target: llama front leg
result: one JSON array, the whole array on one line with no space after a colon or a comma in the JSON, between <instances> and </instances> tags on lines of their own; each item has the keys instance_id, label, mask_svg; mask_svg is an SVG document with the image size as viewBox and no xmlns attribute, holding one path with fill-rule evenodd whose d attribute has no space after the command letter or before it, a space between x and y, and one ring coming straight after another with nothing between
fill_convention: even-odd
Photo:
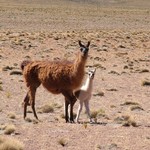
<instances>
[{"instance_id":1,"label":"llama front leg","mask_svg":"<svg viewBox=\"0 0 150 150\"><path fill-rule=\"evenodd\" d=\"M79 117L82 110L83 104L83 102L81 100L77 111L76 122L80 123L79 122Z\"/></svg>"},{"instance_id":2,"label":"llama front leg","mask_svg":"<svg viewBox=\"0 0 150 150\"><path fill-rule=\"evenodd\" d=\"M69 119L68 114L68 109L69 103L67 98L65 98L64 111L65 109L65 117L66 123L70 121L69 120L68 117Z\"/></svg>"},{"instance_id":3,"label":"llama front leg","mask_svg":"<svg viewBox=\"0 0 150 150\"><path fill-rule=\"evenodd\" d=\"M70 103L70 119L71 117L70 121L72 122L73 122L73 108L74 104L76 101L76 99L74 95L73 97L72 91L62 91L63 96L64 94L65 100L65 115L66 123L69 122L69 121L68 117L69 119L68 114L68 107Z\"/></svg>"},{"instance_id":4,"label":"llama front leg","mask_svg":"<svg viewBox=\"0 0 150 150\"><path fill-rule=\"evenodd\" d=\"M72 95L72 97L70 101L70 122L73 123L74 123L73 111L73 107L76 101L77 101L76 97Z\"/></svg>"},{"instance_id":5,"label":"llama front leg","mask_svg":"<svg viewBox=\"0 0 150 150\"><path fill-rule=\"evenodd\" d=\"M86 101L84 101L85 106L86 110L86 112L90 120L90 124L92 121L90 113L89 102L88 100Z\"/></svg>"}]
</instances>

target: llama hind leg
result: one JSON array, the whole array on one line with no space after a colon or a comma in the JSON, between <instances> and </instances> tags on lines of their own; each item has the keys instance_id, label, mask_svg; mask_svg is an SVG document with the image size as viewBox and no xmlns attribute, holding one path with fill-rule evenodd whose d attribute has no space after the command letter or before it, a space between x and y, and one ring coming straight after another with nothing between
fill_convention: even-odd
<instances>
[{"instance_id":1,"label":"llama hind leg","mask_svg":"<svg viewBox=\"0 0 150 150\"><path fill-rule=\"evenodd\" d=\"M24 99L23 105L24 109L24 120L26 118L27 110L27 106L29 103L29 97L28 93L27 93Z\"/></svg>"},{"instance_id":2,"label":"llama hind leg","mask_svg":"<svg viewBox=\"0 0 150 150\"><path fill-rule=\"evenodd\" d=\"M83 103L84 102L80 101L79 107L78 107L76 119L75 118L76 122L80 123L79 122L79 117L82 110L83 104Z\"/></svg>"},{"instance_id":3,"label":"llama hind leg","mask_svg":"<svg viewBox=\"0 0 150 150\"><path fill-rule=\"evenodd\" d=\"M38 119L35 109L35 98L36 88L34 87L35 88L30 88L29 92L30 98L30 104L35 118L38 120Z\"/></svg>"},{"instance_id":4,"label":"llama hind leg","mask_svg":"<svg viewBox=\"0 0 150 150\"><path fill-rule=\"evenodd\" d=\"M92 123L91 115L90 114L89 101L87 100L88 101L84 101L85 106L86 110L86 112L90 120L90 123Z\"/></svg>"}]
</instances>

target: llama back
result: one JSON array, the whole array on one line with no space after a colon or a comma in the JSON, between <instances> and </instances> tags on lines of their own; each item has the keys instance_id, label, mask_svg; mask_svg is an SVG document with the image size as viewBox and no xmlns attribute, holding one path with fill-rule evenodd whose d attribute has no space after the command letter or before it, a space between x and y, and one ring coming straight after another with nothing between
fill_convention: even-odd
<instances>
[{"instance_id":1,"label":"llama back","mask_svg":"<svg viewBox=\"0 0 150 150\"><path fill-rule=\"evenodd\" d=\"M74 67L71 62L57 62L59 63L54 62L45 62L43 63L39 63L38 70L39 70L38 77L41 82L45 88L46 87L48 89L52 88L52 89L56 88L57 89L61 87L61 89L74 89L79 87L81 83L84 76L84 72L82 71L79 73L78 71L77 75L75 71L74 73ZM48 63L48 65L46 64Z\"/></svg>"}]
</instances>

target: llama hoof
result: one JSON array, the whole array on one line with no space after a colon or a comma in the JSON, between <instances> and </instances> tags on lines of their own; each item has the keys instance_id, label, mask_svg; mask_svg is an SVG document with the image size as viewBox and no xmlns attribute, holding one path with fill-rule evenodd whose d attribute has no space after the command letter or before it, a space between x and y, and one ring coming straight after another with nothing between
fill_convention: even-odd
<instances>
[{"instance_id":1,"label":"llama hoof","mask_svg":"<svg viewBox=\"0 0 150 150\"><path fill-rule=\"evenodd\" d=\"M80 123L77 119L75 122L79 124L80 124Z\"/></svg>"},{"instance_id":2,"label":"llama hoof","mask_svg":"<svg viewBox=\"0 0 150 150\"><path fill-rule=\"evenodd\" d=\"M92 120L91 119L89 123L91 124L93 124L96 123Z\"/></svg>"},{"instance_id":3,"label":"llama hoof","mask_svg":"<svg viewBox=\"0 0 150 150\"><path fill-rule=\"evenodd\" d=\"M66 119L66 123L69 123L68 119L67 121Z\"/></svg>"},{"instance_id":4,"label":"llama hoof","mask_svg":"<svg viewBox=\"0 0 150 150\"><path fill-rule=\"evenodd\" d=\"M91 124L94 124L94 122L92 121L88 122Z\"/></svg>"},{"instance_id":5,"label":"llama hoof","mask_svg":"<svg viewBox=\"0 0 150 150\"><path fill-rule=\"evenodd\" d=\"M70 120L70 123L75 123L74 120Z\"/></svg>"}]
</instances>

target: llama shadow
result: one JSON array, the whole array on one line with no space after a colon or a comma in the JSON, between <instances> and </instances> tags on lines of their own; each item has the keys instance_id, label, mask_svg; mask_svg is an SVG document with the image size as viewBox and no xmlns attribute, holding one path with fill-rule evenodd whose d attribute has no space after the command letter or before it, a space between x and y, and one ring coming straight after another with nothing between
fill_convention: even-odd
<instances>
[{"instance_id":1,"label":"llama shadow","mask_svg":"<svg viewBox=\"0 0 150 150\"><path fill-rule=\"evenodd\" d=\"M86 121L88 122L80 122L77 124L84 124L82 125L87 124L94 126L92 125L97 125L106 126L108 124L105 122L90 122Z\"/></svg>"}]
</instances>

